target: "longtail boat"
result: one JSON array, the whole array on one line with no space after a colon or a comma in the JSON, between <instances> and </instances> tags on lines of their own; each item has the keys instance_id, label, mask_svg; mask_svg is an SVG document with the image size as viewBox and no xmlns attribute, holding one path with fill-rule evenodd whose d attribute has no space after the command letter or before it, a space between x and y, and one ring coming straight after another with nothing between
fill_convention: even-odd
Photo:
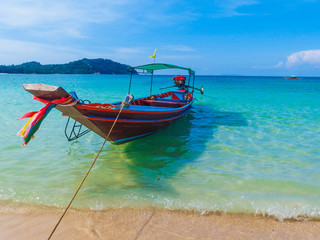
<instances>
[{"instance_id":1,"label":"longtail boat","mask_svg":"<svg viewBox=\"0 0 320 240\"><path fill-rule=\"evenodd\" d=\"M185 115L190 109L194 101L193 94L195 89L203 93L203 88L199 89L194 87L195 77L195 73L192 69L169 64L155 63L151 64L128 68L131 73L130 78L128 94L125 100L113 103L93 103L84 101L78 98L77 94L74 91L69 93L60 87L42 84L23 84L25 90L33 94L33 98L46 104L40 111L28 113L20 118L30 118L25 127L21 129L19 133L24 139L24 145L28 143L38 129L43 119L49 112L54 107L62 112L63 115L69 117L65 129L65 134L68 140L71 141L83 136L91 130L103 138L115 144L121 144L154 133L160 129L169 125ZM153 75L156 70L162 70L165 69L178 69L187 71L187 76L177 76L173 77L174 85L162 88L163 89L174 87L175 89L167 92L156 94L152 94ZM150 94L145 97L134 99L130 92L133 76L137 73L145 73L151 75ZM83 128L84 125L87 129Z\"/></svg>"},{"instance_id":2,"label":"longtail boat","mask_svg":"<svg viewBox=\"0 0 320 240\"><path fill-rule=\"evenodd\" d=\"M289 77L284 76L283 78L286 79L299 79L299 78L293 75Z\"/></svg>"}]
</instances>

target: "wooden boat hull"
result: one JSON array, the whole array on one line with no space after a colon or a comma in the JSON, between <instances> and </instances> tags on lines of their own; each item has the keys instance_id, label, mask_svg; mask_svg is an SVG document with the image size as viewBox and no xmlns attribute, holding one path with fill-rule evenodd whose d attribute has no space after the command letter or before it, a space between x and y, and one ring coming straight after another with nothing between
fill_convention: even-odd
<instances>
[{"instance_id":1,"label":"wooden boat hull","mask_svg":"<svg viewBox=\"0 0 320 240\"><path fill-rule=\"evenodd\" d=\"M169 125L185 115L190 109L193 102L192 100L191 102L184 106L177 109L172 110L168 111L143 111L129 110L131 106L127 109L122 110L116 123L110 135L107 139L109 141L116 144L122 143L133 140L133 139L145 136L153 133L160 129ZM76 105L75 107L84 117L90 121L104 133L108 135L109 132L120 110L118 109L90 109L90 106L82 105ZM134 109L134 106L131 107Z\"/></svg>"},{"instance_id":2,"label":"wooden boat hull","mask_svg":"<svg viewBox=\"0 0 320 240\"><path fill-rule=\"evenodd\" d=\"M164 100L154 99L156 97L161 97L170 95L169 92L162 94L135 100L127 109L125 106L119 115L120 107L120 103L110 104L102 104L96 103L88 104L78 103L72 106L67 106L57 105L56 108L62 112L64 116L68 116L85 126L105 139L115 144L119 144L154 133L158 130L171 124L183 116L189 111L194 100L190 94L189 99L185 101L168 99ZM42 99L53 100L61 97L65 97L68 93L62 88L58 87L40 84L28 84L23 87L37 97L41 97ZM118 115L118 118L110 134L109 132Z\"/></svg>"},{"instance_id":3,"label":"wooden boat hull","mask_svg":"<svg viewBox=\"0 0 320 240\"><path fill-rule=\"evenodd\" d=\"M158 130L171 124L179 118L176 118L168 121L150 122L149 123L143 122L134 122L122 121L117 121L108 139L107 140L113 143L117 144L122 143L133 140L133 139L143 137L156 132ZM96 120L90 119L102 132L107 133L109 132L113 122L111 121Z\"/></svg>"}]
</instances>

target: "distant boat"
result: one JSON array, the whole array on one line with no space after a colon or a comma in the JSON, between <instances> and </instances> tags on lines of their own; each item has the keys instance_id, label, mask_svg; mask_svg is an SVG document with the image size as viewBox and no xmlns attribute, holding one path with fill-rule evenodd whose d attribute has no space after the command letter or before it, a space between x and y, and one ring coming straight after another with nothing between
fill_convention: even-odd
<instances>
[{"instance_id":1,"label":"distant boat","mask_svg":"<svg viewBox=\"0 0 320 240\"><path fill-rule=\"evenodd\" d=\"M289 77L282 77L285 79L299 79L299 78L293 75Z\"/></svg>"},{"instance_id":2,"label":"distant boat","mask_svg":"<svg viewBox=\"0 0 320 240\"><path fill-rule=\"evenodd\" d=\"M69 141L74 140L84 135L89 131L80 132L82 124L94 132L112 143L118 144L130 141L150 134L174 122L185 115L189 111L194 100L193 95L194 90L198 90L203 94L203 88L199 89L194 87L195 72L189 68L166 64L156 63L130 68L131 74L128 94L126 102L118 102L109 104L91 103L88 101L80 100L74 92L69 94L63 88L41 84L24 84L23 87L29 92L33 94L35 99L45 103L50 107L50 103L59 110L66 116L68 116L76 121L73 125L71 133L67 133L68 125L65 133ZM189 74L188 79L184 76L177 76L173 78L174 85L169 87L175 87L178 89L159 94L152 94L152 86L153 74L155 70L161 70L163 69L175 69L186 70ZM135 70L141 70L151 74L151 84L150 95L142 98L134 99L130 92L132 75L135 74ZM31 132L29 137L25 138L25 145L29 141L36 129ZM66 104L59 104L62 99L66 99ZM29 113L24 116L30 117L34 113ZM48 110L43 110L45 116L50 109ZM113 122L117 122L115 126Z\"/></svg>"}]
</instances>

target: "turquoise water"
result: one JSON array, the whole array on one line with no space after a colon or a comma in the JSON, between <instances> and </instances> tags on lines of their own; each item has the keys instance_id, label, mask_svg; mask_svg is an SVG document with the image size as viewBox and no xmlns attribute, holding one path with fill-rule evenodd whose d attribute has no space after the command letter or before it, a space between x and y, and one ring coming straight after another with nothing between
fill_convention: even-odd
<instances>
[{"instance_id":1,"label":"turquoise water","mask_svg":"<svg viewBox=\"0 0 320 240\"><path fill-rule=\"evenodd\" d=\"M194 210L202 212L214 211L258 213L283 219L288 218L320 217L320 78L306 78L295 80L286 80L280 77L228 77L198 76L196 85L205 87L205 96L196 94L197 101L188 115L171 126L154 135L121 145L114 145L107 143L83 188L74 202L75 206L96 209L130 206L130 207L153 206L161 208ZM34 139L25 147L21 147L22 140L15 135L27 120L15 120L26 112L38 110L43 104L33 100L31 95L22 89L22 83L43 83L62 86L69 91L75 90L80 98L100 102L111 102L121 100L126 96L129 77L116 75L0 75L0 116L1 120L0 157L0 200L64 207L82 178L103 141L99 136L91 133L73 142L68 142L63 133L66 120L57 110L53 110L44 121ZM136 98L149 93L149 77L139 76L134 79L132 91ZM171 77L156 76L154 89L171 85Z\"/></svg>"}]
</instances>

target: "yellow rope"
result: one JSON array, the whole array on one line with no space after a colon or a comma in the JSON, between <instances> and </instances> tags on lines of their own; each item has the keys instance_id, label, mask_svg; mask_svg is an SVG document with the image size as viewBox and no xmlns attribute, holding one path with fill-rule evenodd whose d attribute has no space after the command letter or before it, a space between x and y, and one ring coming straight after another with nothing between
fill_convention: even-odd
<instances>
[{"instance_id":1,"label":"yellow rope","mask_svg":"<svg viewBox=\"0 0 320 240\"><path fill-rule=\"evenodd\" d=\"M48 236L48 240L50 240L58 226L67 212L76 196L81 188L86 179L95 163L101 152L104 146L112 131L115 125L122 110L124 106L124 102L123 104L122 102L120 110L108 134L101 147L86 173L77 189L74 194L66 208L64 212L61 216L59 220L52 231L49 237Z\"/></svg>"}]
</instances>

